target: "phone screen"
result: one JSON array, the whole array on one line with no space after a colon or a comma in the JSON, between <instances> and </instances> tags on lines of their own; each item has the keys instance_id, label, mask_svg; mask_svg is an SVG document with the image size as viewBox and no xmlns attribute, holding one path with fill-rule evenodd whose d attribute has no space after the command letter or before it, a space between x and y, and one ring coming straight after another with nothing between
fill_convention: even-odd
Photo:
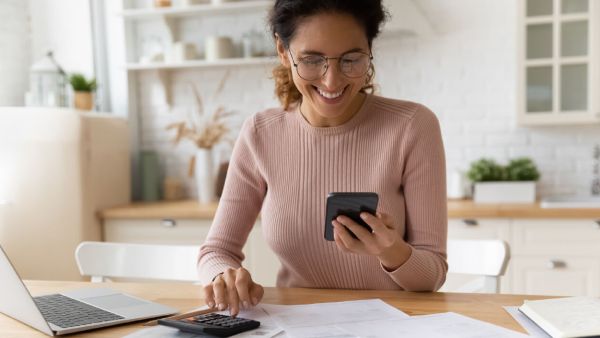
<instances>
[{"instance_id":1,"label":"phone screen","mask_svg":"<svg viewBox=\"0 0 600 338\"><path fill-rule=\"evenodd\" d=\"M378 199L378 194L371 192L331 192L327 198L325 226L324 236L326 240L332 241L334 240L333 231L333 226L331 222L339 215L345 215L366 228L371 231L369 225L360 218L360 212L368 212L375 215L377 209ZM356 238L352 232L349 233Z\"/></svg>"}]
</instances>

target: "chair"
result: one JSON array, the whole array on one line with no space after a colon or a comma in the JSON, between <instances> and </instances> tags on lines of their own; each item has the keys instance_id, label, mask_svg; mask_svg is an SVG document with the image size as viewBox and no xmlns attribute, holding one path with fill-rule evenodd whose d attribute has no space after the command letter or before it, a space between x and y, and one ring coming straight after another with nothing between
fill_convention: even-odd
<instances>
[{"instance_id":1,"label":"chair","mask_svg":"<svg viewBox=\"0 0 600 338\"><path fill-rule=\"evenodd\" d=\"M161 280L195 282L199 281L196 268L196 263L199 252L199 246L177 245L136 244L128 243L93 242L81 242L76 249L75 257L81 275L90 276L92 282L103 282L110 278Z\"/></svg>"},{"instance_id":2,"label":"chair","mask_svg":"<svg viewBox=\"0 0 600 338\"><path fill-rule=\"evenodd\" d=\"M510 258L510 252L508 244L504 241L500 240L464 240L452 239L448 240L447 251L449 268L448 273L452 275L457 274L470 277L477 276L480 278L471 279L466 283L459 287L451 290L457 292L472 292L499 293L500 289L500 277L504 275Z\"/></svg>"}]
</instances>

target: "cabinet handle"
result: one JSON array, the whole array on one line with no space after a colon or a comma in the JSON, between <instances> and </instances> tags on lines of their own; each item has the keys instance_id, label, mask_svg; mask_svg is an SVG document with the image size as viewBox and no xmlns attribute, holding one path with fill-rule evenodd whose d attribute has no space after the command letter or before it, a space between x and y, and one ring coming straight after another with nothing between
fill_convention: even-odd
<instances>
[{"instance_id":1,"label":"cabinet handle","mask_svg":"<svg viewBox=\"0 0 600 338\"><path fill-rule=\"evenodd\" d=\"M478 221L474 219L464 219L463 221L466 225L471 226L476 226L478 225Z\"/></svg>"},{"instance_id":2,"label":"cabinet handle","mask_svg":"<svg viewBox=\"0 0 600 338\"><path fill-rule=\"evenodd\" d=\"M566 262L565 262L561 260L550 260L549 262L548 260L547 266L549 269L553 269L566 268L567 265Z\"/></svg>"},{"instance_id":3,"label":"cabinet handle","mask_svg":"<svg viewBox=\"0 0 600 338\"><path fill-rule=\"evenodd\" d=\"M176 226L177 224L175 220L173 219L162 219L161 221L161 225L164 227L171 228Z\"/></svg>"}]
</instances>

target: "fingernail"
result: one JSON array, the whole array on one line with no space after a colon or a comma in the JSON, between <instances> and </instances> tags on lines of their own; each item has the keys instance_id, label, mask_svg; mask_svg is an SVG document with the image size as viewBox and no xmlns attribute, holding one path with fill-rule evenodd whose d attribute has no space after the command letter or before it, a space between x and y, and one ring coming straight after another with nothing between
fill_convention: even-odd
<instances>
[{"instance_id":1,"label":"fingernail","mask_svg":"<svg viewBox=\"0 0 600 338\"><path fill-rule=\"evenodd\" d=\"M226 305L224 303L220 303L218 306L219 310L224 310L226 309Z\"/></svg>"},{"instance_id":2,"label":"fingernail","mask_svg":"<svg viewBox=\"0 0 600 338\"><path fill-rule=\"evenodd\" d=\"M368 214L363 212L364 213L360 213L360 217L363 219L364 219L368 218Z\"/></svg>"},{"instance_id":3,"label":"fingernail","mask_svg":"<svg viewBox=\"0 0 600 338\"><path fill-rule=\"evenodd\" d=\"M258 299L255 297L253 297L252 300L252 305L254 306L258 304Z\"/></svg>"},{"instance_id":4,"label":"fingernail","mask_svg":"<svg viewBox=\"0 0 600 338\"><path fill-rule=\"evenodd\" d=\"M248 301L243 301L243 305L244 309L245 309L249 308L249 304Z\"/></svg>"},{"instance_id":5,"label":"fingernail","mask_svg":"<svg viewBox=\"0 0 600 338\"><path fill-rule=\"evenodd\" d=\"M210 308L214 308L215 304L214 302L210 301L209 300L208 305Z\"/></svg>"}]
</instances>

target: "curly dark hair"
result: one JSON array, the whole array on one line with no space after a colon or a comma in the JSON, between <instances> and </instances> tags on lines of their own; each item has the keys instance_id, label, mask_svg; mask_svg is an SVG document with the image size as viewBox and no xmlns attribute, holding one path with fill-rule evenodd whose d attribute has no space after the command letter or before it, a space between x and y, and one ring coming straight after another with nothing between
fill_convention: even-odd
<instances>
[{"instance_id":1,"label":"curly dark hair","mask_svg":"<svg viewBox=\"0 0 600 338\"><path fill-rule=\"evenodd\" d=\"M278 37L286 48L289 48L289 44L293 37L301 20L310 16L323 13L341 13L351 15L364 29L370 47L380 31L381 26L389 15L382 4L382 0L276 0L274 5L269 14L269 24L274 38ZM293 83L291 69L279 64L273 71L275 82L275 93L286 110L292 104L299 102L301 98L301 94ZM366 83L360 91L367 92L372 92L374 87L372 81L375 69L371 66Z\"/></svg>"}]
</instances>

